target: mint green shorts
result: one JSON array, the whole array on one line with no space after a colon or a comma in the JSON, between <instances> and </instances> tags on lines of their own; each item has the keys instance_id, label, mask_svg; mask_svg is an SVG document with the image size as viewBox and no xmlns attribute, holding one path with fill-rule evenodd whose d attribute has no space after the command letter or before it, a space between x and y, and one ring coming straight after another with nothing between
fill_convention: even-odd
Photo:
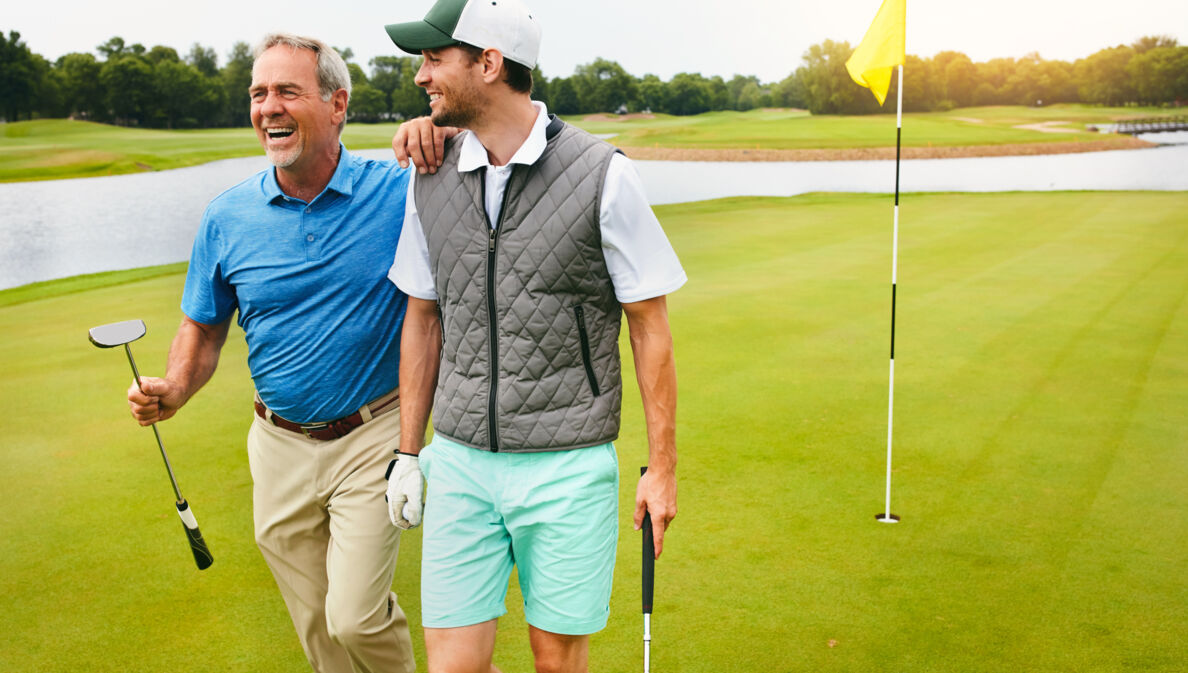
<instances>
[{"instance_id":1,"label":"mint green shorts","mask_svg":"<svg viewBox=\"0 0 1188 673\"><path fill-rule=\"evenodd\" d=\"M453 628L486 622L506 614L505 601L512 567L516 567L523 596L526 621L537 628L557 634L584 635L601 630L607 624L618 533L618 465L613 443L567 451L531 453L493 453L469 448L438 436L419 455L427 483L422 556L422 623L426 628Z\"/></svg>"}]
</instances>

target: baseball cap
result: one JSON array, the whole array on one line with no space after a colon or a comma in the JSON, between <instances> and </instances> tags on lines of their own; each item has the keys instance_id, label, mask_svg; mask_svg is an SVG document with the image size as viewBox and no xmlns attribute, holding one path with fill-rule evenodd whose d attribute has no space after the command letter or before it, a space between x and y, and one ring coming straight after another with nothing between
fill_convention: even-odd
<instances>
[{"instance_id":1,"label":"baseball cap","mask_svg":"<svg viewBox=\"0 0 1188 673\"><path fill-rule=\"evenodd\" d=\"M485 49L497 49L506 58L530 68L535 67L539 55L541 30L529 9L518 0L438 0L421 21L386 25L386 30L393 42L402 50L409 53L420 54L422 50L447 47L461 42Z\"/></svg>"}]
</instances>

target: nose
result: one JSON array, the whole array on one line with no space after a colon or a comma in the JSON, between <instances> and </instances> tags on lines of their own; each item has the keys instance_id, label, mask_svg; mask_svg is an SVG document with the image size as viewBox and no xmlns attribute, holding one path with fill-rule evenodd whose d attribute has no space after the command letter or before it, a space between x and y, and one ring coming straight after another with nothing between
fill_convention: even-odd
<instances>
[{"instance_id":1,"label":"nose","mask_svg":"<svg viewBox=\"0 0 1188 673\"><path fill-rule=\"evenodd\" d=\"M273 91L268 91L265 96L264 100L260 104L260 113L264 116L273 116L281 114L285 111L279 96Z\"/></svg>"},{"instance_id":2,"label":"nose","mask_svg":"<svg viewBox=\"0 0 1188 673\"><path fill-rule=\"evenodd\" d=\"M414 77L414 82L418 87L426 88L431 79L429 72L429 67L428 60L423 58L420 66Z\"/></svg>"}]
</instances>

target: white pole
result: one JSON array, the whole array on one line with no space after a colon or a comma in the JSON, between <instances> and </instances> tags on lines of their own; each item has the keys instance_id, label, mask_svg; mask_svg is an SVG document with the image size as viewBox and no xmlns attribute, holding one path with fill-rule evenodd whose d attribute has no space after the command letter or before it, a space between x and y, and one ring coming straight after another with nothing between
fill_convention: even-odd
<instances>
[{"instance_id":1,"label":"white pole","mask_svg":"<svg viewBox=\"0 0 1188 673\"><path fill-rule=\"evenodd\" d=\"M899 184L902 120L903 74L903 65L898 65L897 108L897 141L895 195L893 215L892 294L891 348L890 357L888 418L887 431L887 457L885 503L884 512L878 515L877 520L887 523L895 523L899 521L899 517L891 513L892 440L893 436L894 386L894 357L897 267L899 224Z\"/></svg>"}]
</instances>

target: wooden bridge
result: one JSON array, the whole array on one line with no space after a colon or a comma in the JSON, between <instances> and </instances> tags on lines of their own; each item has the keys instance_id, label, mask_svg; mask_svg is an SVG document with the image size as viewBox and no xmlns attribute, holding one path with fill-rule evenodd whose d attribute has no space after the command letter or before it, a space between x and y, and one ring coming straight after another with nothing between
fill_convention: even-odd
<instances>
[{"instance_id":1,"label":"wooden bridge","mask_svg":"<svg viewBox=\"0 0 1188 673\"><path fill-rule=\"evenodd\" d=\"M1176 131L1188 131L1188 115L1125 120L1115 123L1113 131L1117 133L1128 134L1152 133Z\"/></svg>"}]
</instances>

